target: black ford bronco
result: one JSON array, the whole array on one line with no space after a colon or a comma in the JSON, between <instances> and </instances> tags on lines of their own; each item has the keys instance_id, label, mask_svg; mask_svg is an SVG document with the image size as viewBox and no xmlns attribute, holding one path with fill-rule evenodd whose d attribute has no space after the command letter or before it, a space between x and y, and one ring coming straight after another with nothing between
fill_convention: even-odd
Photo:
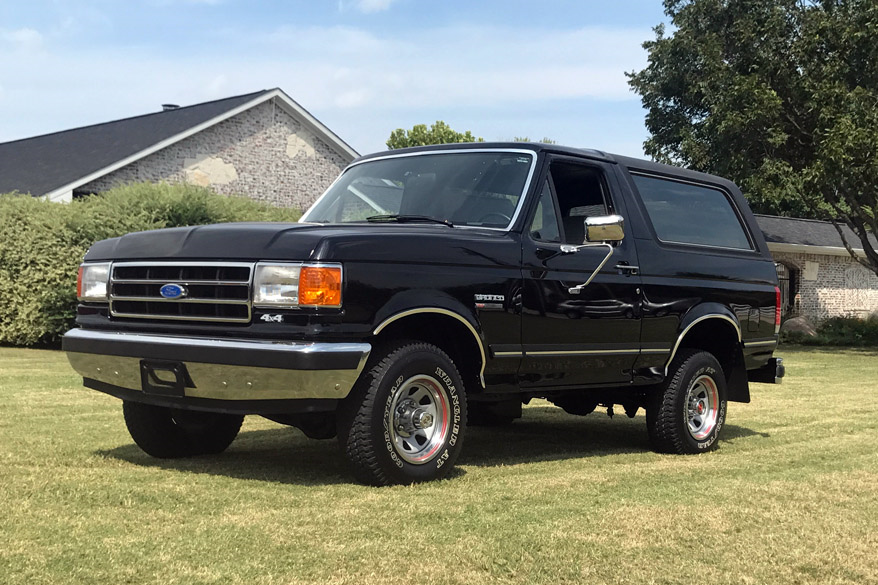
<instances>
[{"instance_id":1,"label":"black ford bronco","mask_svg":"<svg viewBox=\"0 0 878 585\"><path fill-rule=\"evenodd\" d=\"M223 452L236 437L245 414L255 414L300 428L308 437L337 438L358 479L376 485L434 479L446 475L462 449L468 424L503 424L521 416L522 404L538 396L578 416L618 405L630 416L644 407L648 434L656 451L697 454L715 447L726 417L726 401L749 402L749 382L776 382L784 375L781 359L772 357L778 338L780 300L775 265L740 189L722 178L596 151L537 144L477 144L417 148L364 156L354 161L297 224L246 223L157 230L97 242L89 251L79 271L77 324L63 339L63 348L87 387L122 398L125 422L135 442L151 456L174 457Z\"/></svg>"}]
</instances>

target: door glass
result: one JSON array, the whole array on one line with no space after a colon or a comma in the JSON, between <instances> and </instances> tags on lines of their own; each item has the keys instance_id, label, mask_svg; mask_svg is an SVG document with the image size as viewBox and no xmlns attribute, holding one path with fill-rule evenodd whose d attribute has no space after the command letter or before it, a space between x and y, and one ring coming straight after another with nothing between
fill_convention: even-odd
<instances>
[{"instance_id":1,"label":"door glass","mask_svg":"<svg viewBox=\"0 0 878 585\"><path fill-rule=\"evenodd\" d=\"M548 178L544 184L536 212L530 228L531 237L536 240L546 242L560 242L560 230Z\"/></svg>"}]
</instances>

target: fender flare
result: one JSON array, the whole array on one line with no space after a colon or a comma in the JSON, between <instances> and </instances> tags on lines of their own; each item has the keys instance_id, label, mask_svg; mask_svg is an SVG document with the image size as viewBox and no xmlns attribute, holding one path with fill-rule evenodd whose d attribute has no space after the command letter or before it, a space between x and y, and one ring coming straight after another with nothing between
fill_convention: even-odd
<instances>
[{"instance_id":1,"label":"fender flare","mask_svg":"<svg viewBox=\"0 0 878 585\"><path fill-rule=\"evenodd\" d=\"M481 387L485 388L484 372L487 364L487 355L484 342L480 334L481 326L472 316L467 314L464 306L455 299L444 295L438 296L435 291L422 291L430 293L430 304L423 303L424 297L416 291L405 291L393 299L385 306L394 308L384 312L385 316L373 329L372 335L376 336L388 326L395 322L410 316L420 314L436 314L454 318L466 327L471 334L478 348L480 355L479 380Z\"/></svg>"},{"instance_id":2,"label":"fender flare","mask_svg":"<svg viewBox=\"0 0 878 585\"><path fill-rule=\"evenodd\" d=\"M664 368L664 375L668 376L668 369L684 339L691 329L700 323L710 319L719 319L727 322L733 326L736 334L739 347L742 342L742 333L740 324L734 313L725 306L717 303L705 303L696 306L686 313L680 323L677 337Z\"/></svg>"}]
</instances>

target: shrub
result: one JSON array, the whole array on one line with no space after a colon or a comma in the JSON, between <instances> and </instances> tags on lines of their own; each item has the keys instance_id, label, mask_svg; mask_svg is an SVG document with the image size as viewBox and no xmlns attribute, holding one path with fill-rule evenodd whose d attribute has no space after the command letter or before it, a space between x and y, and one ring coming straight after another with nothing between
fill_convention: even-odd
<instances>
[{"instance_id":1,"label":"shrub","mask_svg":"<svg viewBox=\"0 0 878 585\"><path fill-rule=\"evenodd\" d=\"M877 347L878 347L878 314L874 314L864 319L856 317L836 317L827 319L820 324L814 336L810 336L801 332L793 331L782 333L781 338L782 342L806 345L817 346Z\"/></svg>"},{"instance_id":2,"label":"shrub","mask_svg":"<svg viewBox=\"0 0 878 585\"><path fill-rule=\"evenodd\" d=\"M878 315L872 315L865 319L853 317L837 317L828 319L821 323L818 328L816 340L823 345L850 346L869 346L878 347Z\"/></svg>"},{"instance_id":3,"label":"shrub","mask_svg":"<svg viewBox=\"0 0 878 585\"><path fill-rule=\"evenodd\" d=\"M18 194L0 195L0 343L22 345L56 342L72 325L75 312L75 285L77 266L93 242L134 231L232 221L296 221L300 215L299 210L278 208L245 198L217 195L208 189L194 186L140 183L117 188L98 196L92 196L64 205Z\"/></svg>"}]
</instances>

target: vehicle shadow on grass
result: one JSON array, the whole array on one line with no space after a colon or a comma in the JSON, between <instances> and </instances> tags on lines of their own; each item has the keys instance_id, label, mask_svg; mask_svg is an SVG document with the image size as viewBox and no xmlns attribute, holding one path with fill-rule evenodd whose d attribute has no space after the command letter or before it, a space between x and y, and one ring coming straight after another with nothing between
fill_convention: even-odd
<instances>
[{"instance_id":1,"label":"vehicle shadow on grass","mask_svg":"<svg viewBox=\"0 0 878 585\"><path fill-rule=\"evenodd\" d=\"M535 462L598 457L629 453L651 452L644 416L631 419L621 413L610 419L602 410L585 417L570 415L555 407L530 407L525 409L524 416L510 425L499 427L472 427L467 430L466 442L458 462L462 466L489 467ZM310 440L296 429L279 427L270 429L243 431L224 454L180 459L156 459L147 455L134 444L127 444L112 449L97 451L99 455L128 462L139 466L295 485L326 485L355 483L335 440ZM743 427L728 424L724 427L722 442L733 442L737 439L757 435L768 436ZM449 477L453 478L465 476L465 471L458 466Z\"/></svg>"},{"instance_id":2,"label":"vehicle shadow on grass","mask_svg":"<svg viewBox=\"0 0 878 585\"><path fill-rule=\"evenodd\" d=\"M627 416L619 409L611 419L602 407L585 417L567 414L559 408L538 406L527 408L522 418L505 427L479 427L468 429L465 448L458 462L462 464L488 467L542 461L598 457L630 453L643 453L652 451L643 414L632 419ZM759 434L744 427L726 424L723 429L720 443Z\"/></svg>"}]
</instances>

